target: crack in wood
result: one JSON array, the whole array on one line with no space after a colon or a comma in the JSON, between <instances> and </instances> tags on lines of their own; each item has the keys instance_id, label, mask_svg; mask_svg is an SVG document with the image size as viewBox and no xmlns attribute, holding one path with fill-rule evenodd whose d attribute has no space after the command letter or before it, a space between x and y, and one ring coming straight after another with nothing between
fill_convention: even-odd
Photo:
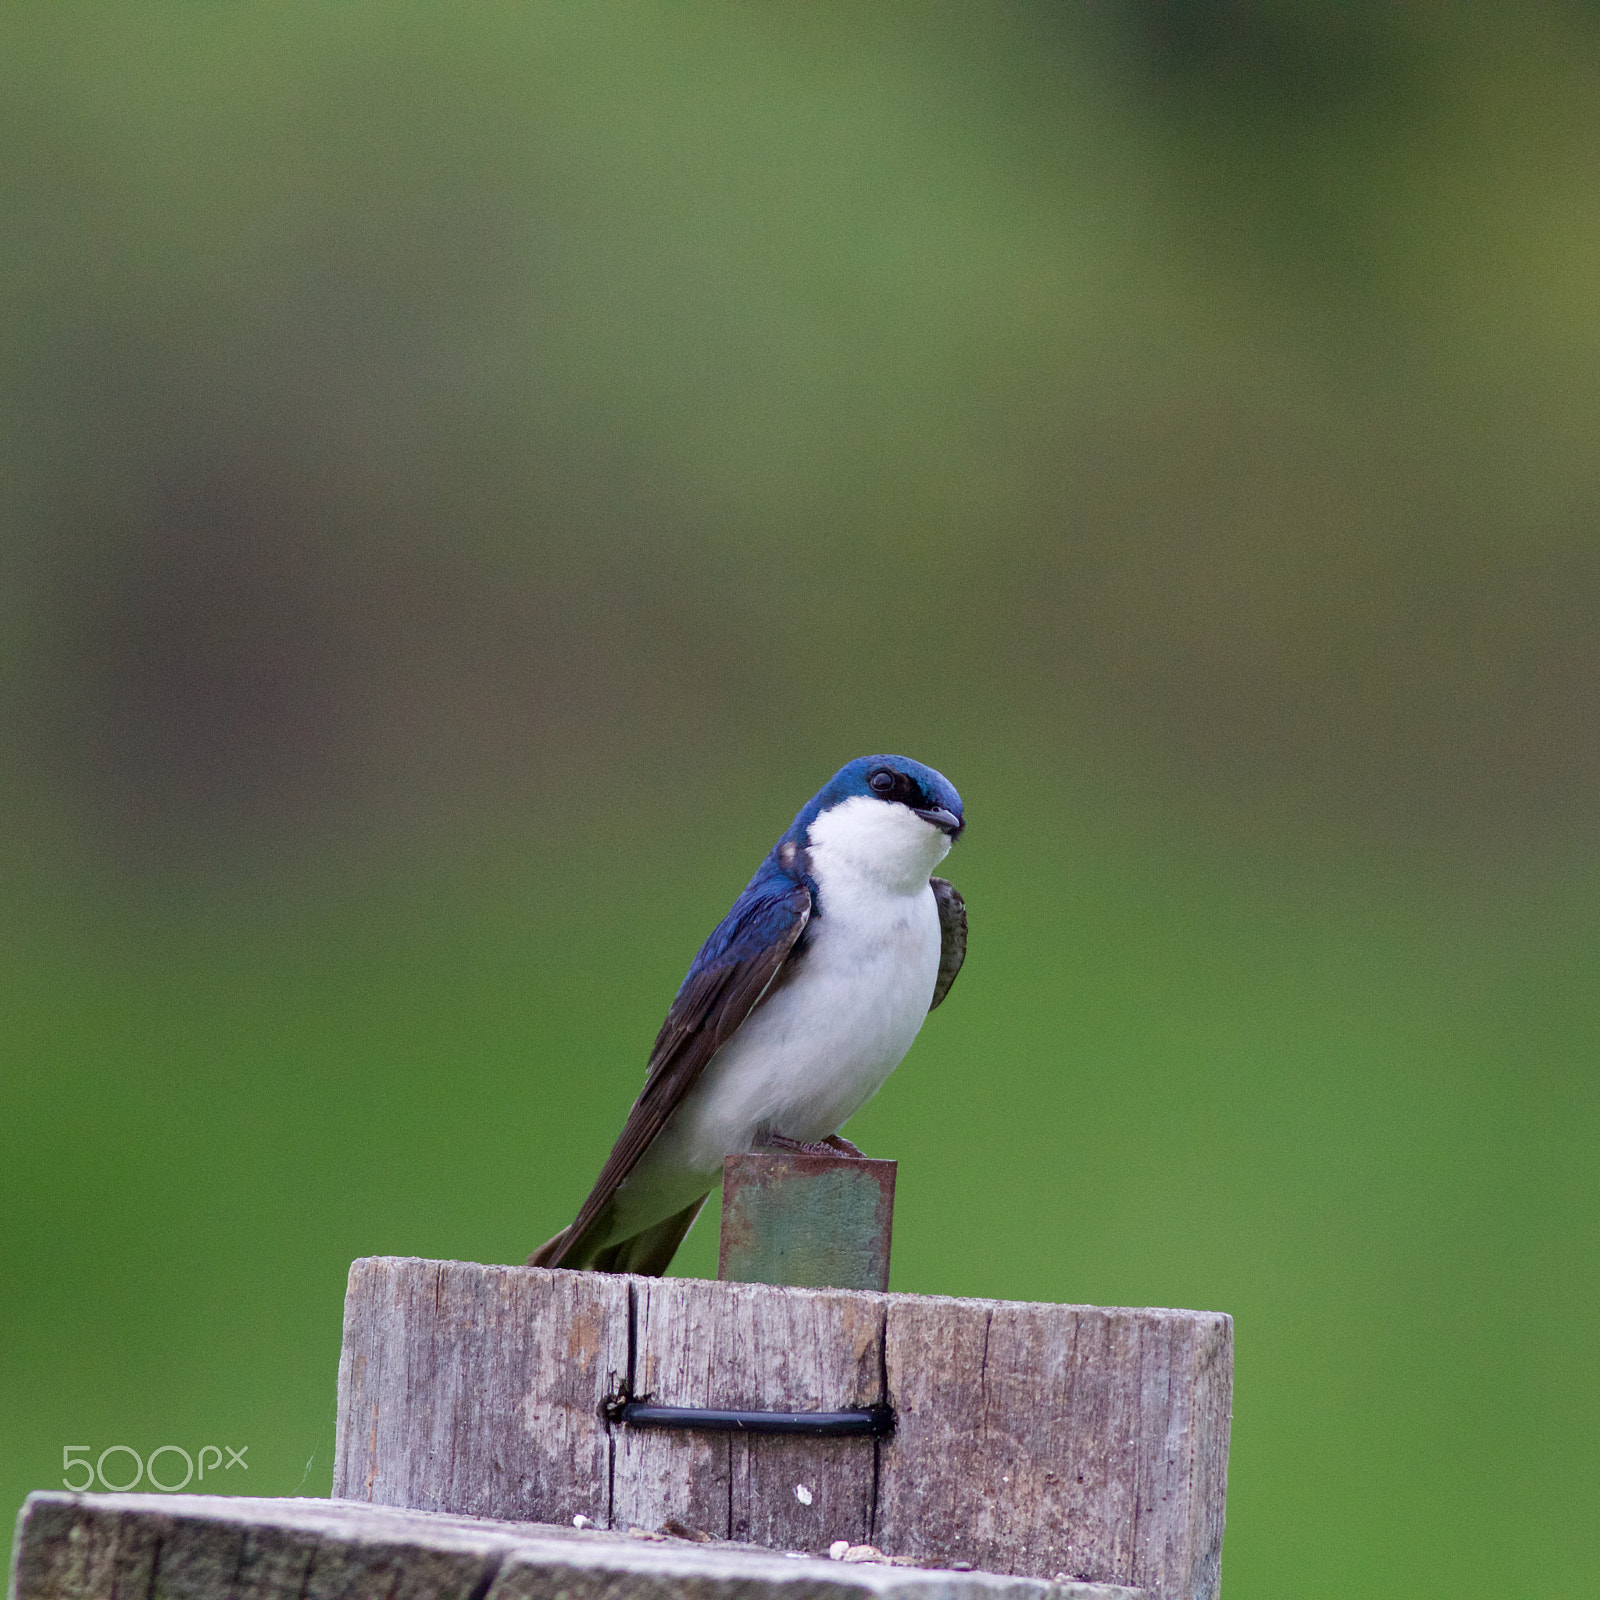
<instances>
[{"instance_id":1,"label":"crack in wood","mask_svg":"<svg viewBox=\"0 0 1600 1600\"><path fill-rule=\"evenodd\" d=\"M321 1547L321 1540L314 1540L311 1545L301 1579L296 1592L296 1600L308 1600L312 1575L316 1566Z\"/></svg>"},{"instance_id":2,"label":"crack in wood","mask_svg":"<svg viewBox=\"0 0 1600 1600\"><path fill-rule=\"evenodd\" d=\"M145 1591L145 1600L155 1600L159 1568L163 1550L163 1538L158 1530L152 1545L149 1574ZM113 1583L113 1596L117 1592Z\"/></svg>"},{"instance_id":3,"label":"crack in wood","mask_svg":"<svg viewBox=\"0 0 1600 1600\"><path fill-rule=\"evenodd\" d=\"M485 1600L491 1589L504 1563L507 1553L506 1549L497 1549L489 1554L477 1579L467 1595L465 1600Z\"/></svg>"}]
</instances>

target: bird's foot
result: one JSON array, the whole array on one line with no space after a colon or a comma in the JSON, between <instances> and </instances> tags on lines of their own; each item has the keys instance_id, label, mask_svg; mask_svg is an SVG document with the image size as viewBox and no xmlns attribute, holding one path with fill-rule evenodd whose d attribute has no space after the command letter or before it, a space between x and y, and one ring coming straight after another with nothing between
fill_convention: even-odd
<instances>
[{"instance_id":1,"label":"bird's foot","mask_svg":"<svg viewBox=\"0 0 1600 1600\"><path fill-rule=\"evenodd\" d=\"M819 1142L806 1142L792 1139L782 1135L768 1132L758 1135L754 1145L757 1150L774 1151L822 1156L839 1155L864 1159L864 1154L852 1143L839 1135L831 1135Z\"/></svg>"}]
</instances>

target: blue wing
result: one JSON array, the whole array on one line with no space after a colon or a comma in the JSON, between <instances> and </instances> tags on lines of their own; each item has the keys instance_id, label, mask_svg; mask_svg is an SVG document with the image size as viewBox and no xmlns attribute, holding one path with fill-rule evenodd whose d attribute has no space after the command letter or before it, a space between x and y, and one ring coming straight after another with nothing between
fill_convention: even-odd
<instances>
[{"instance_id":1,"label":"blue wing","mask_svg":"<svg viewBox=\"0 0 1600 1600\"><path fill-rule=\"evenodd\" d=\"M573 1223L528 1259L536 1266L584 1266L595 1253L595 1236L602 1238L612 1198L721 1046L726 1043L779 977L810 917L813 903L802 853L787 844L767 859L696 956L668 1012L650 1056L644 1086L595 1185Z\"/></svg>"}]
</instances>

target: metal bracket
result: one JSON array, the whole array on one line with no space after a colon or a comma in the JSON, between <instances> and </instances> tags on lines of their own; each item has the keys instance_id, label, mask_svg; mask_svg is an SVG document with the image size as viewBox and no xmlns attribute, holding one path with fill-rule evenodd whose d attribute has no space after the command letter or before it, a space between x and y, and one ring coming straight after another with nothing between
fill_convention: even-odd
<instances>
[{"instance_id":1,"label":"metal bracket","mask_svg":"<svg viewBox=\"0 0 1600 1600\"><path fill-rule=\"evenodd\" d=\"M719 1280L877 1291L888 1290L896 1162L844 1155L760 1152L729 1155L723 1165L723 1202L718 1276Z\"/></svg>"},{"instance_id":2,"label":"metal bracket","mask_svg":"<svg viewBox=\"0 0 1600 1600\"><path fill-rule=\"evenodd\" d=\"M895 1413L888 1404L838 1411L792 1412L665 1406L618 1396L603 1407L605 1420L636 1427L673 1428L708 1431L800 1435L816 1437L883 1437L894 1431Z\"/></svg>"}]
</instances>

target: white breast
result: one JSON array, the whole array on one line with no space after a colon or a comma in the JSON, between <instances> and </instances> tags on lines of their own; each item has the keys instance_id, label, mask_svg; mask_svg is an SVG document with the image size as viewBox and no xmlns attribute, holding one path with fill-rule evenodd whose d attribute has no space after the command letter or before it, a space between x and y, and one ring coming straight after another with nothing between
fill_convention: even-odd
<instances>
[{"instance_id":1,"label":"white breast","mask_svg":"<svg viewBox=\"0 0 1600 1600\"><path fill-rule=\"evenodd\" d=\"M763 1131L810 1143L836 1132L881 1086L912 1044L931 1003L940 957L941 931L929 874L949 848L949 838L902 806L857 797L818 818L810 830L810 864L819 899L794 976L775 988L716 1056L618 1195L617 1234L669 1214L717 1183L724 1156L749 1149Z\"/></svg>"}]
</instances>

